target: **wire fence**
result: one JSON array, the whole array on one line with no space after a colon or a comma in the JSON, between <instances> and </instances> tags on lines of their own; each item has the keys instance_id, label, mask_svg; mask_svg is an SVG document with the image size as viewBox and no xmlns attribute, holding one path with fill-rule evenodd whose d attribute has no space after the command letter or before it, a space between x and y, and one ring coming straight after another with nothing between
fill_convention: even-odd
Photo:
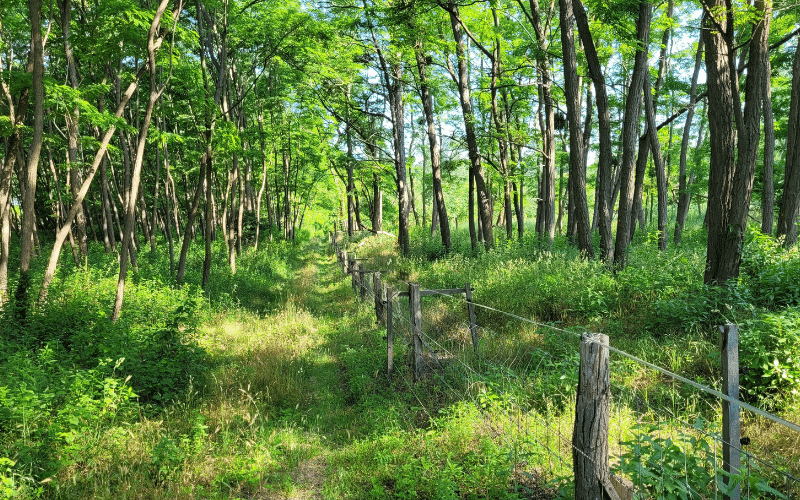
<instances>
[{"instance_id":1,"label":"wire fence","mask_svg":"<svg viewBox=\"0 0 800 500\"><path fill-rule=\"evenodd\" d=\"M436 412L426 406L426 395L417 393L417 380L430 377L452 401L467 401L486 411L485 425L496 441L513 453L514 475L542 480L576 482L576 498L591 497L578 494L580 477L588 468L589 488L596 487L602 497L625 499L796 499L800 498L800 469L796 451L800 446L800 426L738 399L738 365L730 366L732 390L712 388L609 345L607 337L558 327L472 301L469 283L462 290L424 290L425 296L447 302L444 307L426 308L419 305L419 285L408 284L408 291L384 287L385 271L370 270L368 262L347 254L332 232L331 241L344 274L350 274L355 295L375 305L377 319L387 325L387 376L414 394L420 406L432 419ZM592 396L589 406L581 408L581 395L587 378L587 353L592 350L608 368L608 386ZM470 311L476 309L508 320L499 330L478 325ZM604 435L600 441L587 444L580 438L585 429L594 426ZM581 420L586 412L602 423ZM727 327L720 332L722 345L730 332ZM393 372L393 364L411 367Z\"/></svg>"}]
</instances>

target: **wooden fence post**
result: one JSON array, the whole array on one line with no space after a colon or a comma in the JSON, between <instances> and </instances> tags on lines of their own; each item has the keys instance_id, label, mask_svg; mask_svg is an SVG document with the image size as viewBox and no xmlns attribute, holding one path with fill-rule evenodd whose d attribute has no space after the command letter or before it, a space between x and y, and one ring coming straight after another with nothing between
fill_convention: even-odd
<instances>
[{"instance_id":1,"label":"wooden fence post","mask_svg":"<svg viewBox=\"0 0 800 500\"><path fill-rule=\"evenodd\" d=\"M354 294L358 293L358 283L359 265L358 261L354 257L350 264L351 272L351 284Z\"/></svg>"},{"instance_id":2,"label":"wooden fence post","mask_svg":"<svg viewBox=\"0 0 800 500\"><path fill-rule=\"evenodd\" d=\"M575 421L572 439L573 451L573 463L576 499L589 499L618 498L610 480L608 434L609 436L610 385L608 335L584 333L581 339L579 377Z\"/></svg>"},{"instance_id":3,"label":"wooden fence post","mask_svg":"<svg viewBox=\"0 0 800 500\"><path fill-rule=\"evenodd\" d=\"M465 292L468 309L469 321L469 326L474 349L477 351L478 349L478 336L474 305L472 298L472 290L469 283L465 283Z\"/></svg>"},{"instance_id":4,"label":"wooden fence post","mask_svg":"<svg viewBox=\"0 0 800 500\"><path fill-rule=\"evenodd\" d=\"M383 294L383 285L381 279L381 275L379 271L375 271L373 274L374 303L377 324L383 324L385 321L383 317L383 312L384 308L383 303L384 299Z\"/></svg>"},{"instance_id":5,"label":"wooden fence post","mask_svg":"<svg viewBox=\"0 0 800 500\"><path fill-rule=\"evenodd\" d=\"M730 475L741 474L741 443L740 412L739 405L722 400L722 426L723 470ZM739 365L738 342L738 325L728 324L719 327L719 336L723 378L722 391L725 395L737 400L739 399ZM741 487L737 484L728 494L723 496L723 500L739 500L741 496ZM727 485L733 480L729 477L723 477L723 483Z\"/></svg>"},{"instance_id":6,"label":"wooden fence post","mask_svg":"<svg viewBox=\"0 0 800 500\"><path fill-rule=\"evenodd\" d=\"M423 365L424 361L423 356L423 349L421 336L422 320L420 294L419 283L409 283L409 303L412 339L413 343L413 381L416 382L421 378Z\"/></svg>"},{"instance_id":7,"label":"wooden fence post","mask_svg":"<svg viewBox=\"0 0 800 500\"><path fill-rule=\"evenodd\" d=\"M387 342L387 371L389 379L391 379L394 370L393 351L393 304L394 290L390 285L386 290L386 320Z\"/></svg>"},{"instance_id":8,"label":"wooden fence post","mask_svg":"<svg viewBox=\"0 0 800 500\"><path fill-rule=\"evenodd\" d=\"M359 266L359 296L362 301L366 300L367 284L367 278L370 273L364 272L367 270L360 265Z\"/></svg>"},{"instance_id":9,"label":"wooden fence post","mask_svg":"<svg viewBox=\"0 0 800 500\"><path fill-rule=\"evenodd\" d=\"M348 254L346 249L342 249L342 256L341 260L343 276L344 275L346 276L349 272L348 266L349 262Z\"/></svg>"}]
</instances>

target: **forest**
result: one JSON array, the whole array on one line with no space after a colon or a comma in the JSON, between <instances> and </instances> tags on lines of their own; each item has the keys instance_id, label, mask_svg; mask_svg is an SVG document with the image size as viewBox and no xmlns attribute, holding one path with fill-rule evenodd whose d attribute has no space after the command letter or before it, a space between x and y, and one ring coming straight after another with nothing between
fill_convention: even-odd
<instances>
[{"instance_id":1,"label":"forest","mask_svg":"<svg viewBox=\"0 0 800 500\"><path fill-rule=\"evenodd\" d=\"M800 498L800 249L800 8L783 0L549 0L52 0L0 1L0 498L583 498L573 488L573 457L566 443L547 444L575 419L578 349L571 335L603 331L617 350L717 391L722 382L718 325L739 325L741 400L791 425L781 427L754 414L741 417L747 474L720 473L721 402L611 354L612 473L633 482L631 498L728 498L733 482L750 498ZM386 330L353 294L336 260L342 247L400 292L414 282L427 289L472 288L483 342L468 353L461 301L426 299L424 322L441 371L420 380L409 371L410 346L399 342L393 355L400 373L386 373Z\"/></svg>"}]
</instances>

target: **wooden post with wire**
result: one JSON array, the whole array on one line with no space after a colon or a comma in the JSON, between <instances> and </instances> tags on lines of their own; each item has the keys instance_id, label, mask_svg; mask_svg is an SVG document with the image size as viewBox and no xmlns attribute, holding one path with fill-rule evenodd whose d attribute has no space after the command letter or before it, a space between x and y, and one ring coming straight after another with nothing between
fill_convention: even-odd
<instances>
[{"instance_id":1,"label":"wooden post with wire","mask_svg":"<svg viewBox=\"0 0 800 500\"><path fill-rule=\"evenodd\" d=\"M351 285L354 294L358 292L356 287L357 285L356 279L357 281L357 273L359 264L354 254L350 259L349 267L351 276Z\"/></svg>"},{"instance_id":2,"label":"wooden post with wire","mask_svg":"<svg viewBox=\"0 0 800 500\"><path fill-rule=\"evenodd\" d=\"M588 499L619 498L612 484L609 463L609 448L610 388L609 339L607 335L585 333L581 336L579 377L575 419L572 441L573 468L575 483L575 499Z\"/></svg>"},{"instance_id":3,"label":"wooden post with wire","mask_svg":"<svg viewBox=\"0 0 800 500\"><path fill-rule=\"evenodd\" d=\"M472 290L469 282L465 283L465 293L468 310L469 320L469 325L473 346L476 352L478 349L478 334L476 321L475 314L474 304L472 298Z\"/></svg>"},{"instance_id":4,"label":"wooden post with wire","mask_svg":"<svg viewBox=\"0 0 800 500\"><path fill-rule=\"evenodd\" d=\"M409 303L412 339L413 343L413 382L420 380L424 363L422 339L422 319L419 283L409 283Z\"/></svg>"},{"instance_id":5,"label":"wooden post with wire","mask_svg":"<svg viewBox=\"0 0 800 500\"><path fill-rule=\"evenodd\" d=\"M383 292L383 285L381 279L381 274L378 270L373 273L374 302L374 304L377 324L385 324L385 320L383 316L384 308L383 303L384 299Z\"/></svg>"},{"instance_id":6,"label":"wooden post with wire","mask_svg":"<svg viewBox=\"0 0 800 500\"><path fill-rule=\"evenodd\" d=\"M359 292L360 299L363 301L366 300L367 284L367 275L370 274L368 270L359 265L359 274L358 278Z\"/></svg>"},{"instance_id":7,"label":"wooden post with wire","mask_svg":"<svg viewBox=\"0 0 800 500\"><path fill-rule=\"evenodd\" d=\"M386 288L385 294L386 294L385 316L387 336L387 373L390 380L393 374L394 368L393 337L393 300L394 292L393 288L390 286Z\"/></svg>"},{"instance_id":8,"label":"wooden post with wire","mask_svg":"<svg viewBox=\"0 0 800 500\"><path fill-rule=\"evenodd\" d=\"M349 274L348 263L349 265L349 260L348 256L347 251L346 249L342 249L342 255L341 260L343 276Z\"/></svg>"},{"instance_id":9,"label":"wooden post with wire","mask_svg":"<svg viewBox=\"0 0 800 500\"><path fill-rule=\"evenodd\" d=\"M722 430L723 468L726 477L723 477L723 481L726 486L734 479L730 478L741 473L741 443L740 410L739 405L722 400ZM738 325L727 324L719 327L719 337L723 376L722 387L722 392L735 400L739 400L739 364L738 341ZM722 499L727 500L741 500L741 486L737 484Z\"/></svg>"}]
</instances>

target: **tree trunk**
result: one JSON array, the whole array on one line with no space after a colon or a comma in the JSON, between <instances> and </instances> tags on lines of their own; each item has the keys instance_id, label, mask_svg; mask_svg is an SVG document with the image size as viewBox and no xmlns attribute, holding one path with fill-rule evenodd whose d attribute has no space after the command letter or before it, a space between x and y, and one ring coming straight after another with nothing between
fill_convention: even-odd
<instances>
[{"instance_id":1,"label":"tree trunk","mask_svg":"<svg viewBox=\"0 0 800 500\"><path fill-rule=\"evenodd\" d=\"M798 233L797 221L800 210L800 37L798 37L798 47L795 52L793 67L792 87L788 125L788 133L786 143L785 179L783 189L783 195L779 207L777 226L777 236L785 235L784 243L787 248L797 243Z\"/></svg>"},{"instance_id":2,"label":"tree trunk","mask_svg":"<svg viewBox=\"0 0 800 500\"><path fill-rule=\"evenodd\" d=\"M373 190L372 226L373 230L377 235L378 232L383 230L383 195L380 184L380 176L377 172L373 172L373 180L372 184Z\"/></svg>"},{"instance_id":3,"label":"tree trunk","mask_svg":"<svg viewBox=\"0 0 800 500\"><path fill-rule=\"evenodd\" d=\"M732 12L727 11L725 20L717 18L712 21L712 14L706 12L704 16L707 79L709 92L709 125L711 141L711 165L709 178L708 223L709 232L704 280L706 284L724 284L738 277L742 247L747 220L760 133L761 108L766 85L767 40L771 15L762 0L757 0L753 5L761 14L754 24L749 59L748 76L745 91L745 109L742 113L739 93L738 76L735 62ZM716 16L725 3L716 0L709 8Z\"/></svg>"},{"instance_id":4,"label":"tree trunk","mask_svg":"<svg viewBox=\"0 0 800 500\"><path fill-rule=\"evenodd\" d=\"M582 255L589 257L594 257L586 191L586 178L583 132L581 128L581 118L580 91L578 77L573 24L574 22L572 0L559 0L561 36L563 51L563 61L565 80L564 88L566 100L570 138L570 181L572 186L571 197L574 208L574 216L577 227L577 239L578 247Z\"/></svg>"},{"instance_id":5,"label":"tree trunk","mask_svg":"<svg viewBox=\"0 0 800 500\"><path fill-rule=\"evenodd\" d=\"M150 92L143 120L140 126L135 162L133 167L125 211L125 223L122 246L120 254L120 268L114 307L111 317L112 321L116 322L120 315L123 301L125 283L127 276L128 258L133 257L134 223L135 210L141 181L141 173L148 130L155 105L165 88L156 86L156 54L164 38L156 36L159 30L161 17L166 10L169 0L162 0L157 9L148 34L148 62L150 77ZM176 20L180 10L180 5L173 14Z\"/></svg>"},{"instance_id":6,"label":"tree trunk","mask_svg":"<svg viewBox=\"0 0 800 500\"><path fill-rule=\"evenodd\" d=\"M490 193L487 188L483 168L481 162L475 130L475 119L470 98L470 90L468 84L466 53L464 46L462 28L460 21L458 5L452 2L445 5L450 17L452 31L456 45L456 56L458 60L458 74L457 83L464 122L468 151L474 179L478 200L479 213L485 248L488 250L494 247Z\"/></svg>"},{"instance_id":7,"label":"tree trunk","mask_svg":"<svg viewBox=\"0 0 800 500\"><path fill-rule=\"evenodd\" d=\"M355 222L355 212L354 195L355 191L354 178L354 166L353 147L350 126L350 94L351 86L348 84L347 93L347 122L345 127L345 131L347 148L346 166L347 178L347 191L346 195L347 201L347 230L348 236L352 238L354 236Z\"/></svg>"},{"instance_id":8,"label":"tree trunk","mask_svg":"<svg viewBox=\"0 0 800 500\"><path fill-rule=\"evenodd\" d=\"M645 80L643 86L643 95L645 102L649 143L650 148L655 166L657 185L657 196L658 200L657 209L658 215L657 220L659 236L658 237L658 246L659 250L663 251L667 249L668 240L667 229L667 183L665 167L661 153L660 143L656 129L654 100L651 91L649 71L645 73Z\"/></svg>"},{"instance_id":9,"label":"tree trunk","mask_svg":"<svg viewBox=\"0 0 800 500\"><path fill-rule=\"evenodd\" d=\"M764 139L763 164L762 217L761 232L771 236L773 232L774 218L774 169L775 143L775 131L771 95L771 85L767 85L764 100ZM771 75L771 66L768 58L766 71L767 75Z\"/></svg>"},{"instance_id":10,"label":"tree trunk","mask_svg":"<svg viewBox=\"0 0 800 500\"><path fill-rule=\"evenodd\" d=\"M80 172L77 157L79 129L78 131L79 108L75 108L65 115L68 137L67 160L69 171L69 184L74 204L76 200L80 182ZM74 57L70 39L71 0L57 0L60 17L60 21L67 64L67 78L72 89L78 90L77 66ZM79 205L76 217L76 230L78 243L81 254L85 256L88 254L87 239L86 218L83 209Z\"/></svg>"},{"instance_id":11,"label":"tree trunk","mask_svg":"<svg viewBox=\"0 0 800 500\"><path fill-rule=\"evenodd\" d=\"M214 238L214 228L215 224L214 209L213 184L213 154L211 150L210 136L206 144L205 159L207 163L205 171L205 202L204 225L204 259L203 263L201 287L204 289L210 280L210 272L212 252L212 245Z\"/></svg>"},{"instance_id":12,"label":"tree trunk","mask_svg":"<svg viewBox=\"0 0 800 500\"><path fill-rule=\"evenodd\" d=\"M687 156L695 105L697 101L697 85L702 62L703 48L703 37L701 32L698 44L695 60L695 64L690 91L690 99L682 137L679 170L679 197L674 234L674 241L675 245L680 243L685 222L688 213L691 200L690 184L687 180Z\"/></svg>"},{"instance_id":13,"label":"tree trunk","mask_svg":"<svg viewBox=\"0 0 800 500\"><path fill-rule=\"evenodd\" d=\"M187 214L187 220L183 234L181 250L176 277L176 283L182 284L185 269L185 265L192 234L199 206L203 193L203 187L205 183L205 173L208 161L206 157L209 152L206 150L200 160L200 170L198 178L198 183Z\"/></svg>"},{"instance_id":14,"label":"tree trunk","mask_svg":"<svg viewBox=\"0 0 800 500\"><path fill-rule=\"evenodd\" d=\"M627 249L632 233L634 192L635 186L635 159L638 134L638 124L641 111L642 89L644 78L644 72L649 70L647 62L650 26L652 15L652 5L642 0L639 5L639 10L637 22L637 39L640 43L640 47L635 54L634 67L626 100L625 111L623 122L622 143L621 183L617 227L614 255L614 262L616 267L624 267L627 262Z\"/></svg>"},{"instance_id":15,"label":"tree trunk","mask_svg":"<svg viewBox=\"0 0 800 500\"><path fill-rule=\"evenodd\" d=\"M23 320L27 317L28 288L30 284L30 264L33 252L35 224L35 200L38 166L43 139L44 113L44 91L43 76L44 72L43 53L44 46L41 29L41 0L28 0L29 16L31 24L32 80L32 92L34 99L34 123L32 141L29 149L24 178L20 176L20 181L23 199L22 227L20 243L20 273L16 296L16 315Z\"/></svg>"}]
</instances>

